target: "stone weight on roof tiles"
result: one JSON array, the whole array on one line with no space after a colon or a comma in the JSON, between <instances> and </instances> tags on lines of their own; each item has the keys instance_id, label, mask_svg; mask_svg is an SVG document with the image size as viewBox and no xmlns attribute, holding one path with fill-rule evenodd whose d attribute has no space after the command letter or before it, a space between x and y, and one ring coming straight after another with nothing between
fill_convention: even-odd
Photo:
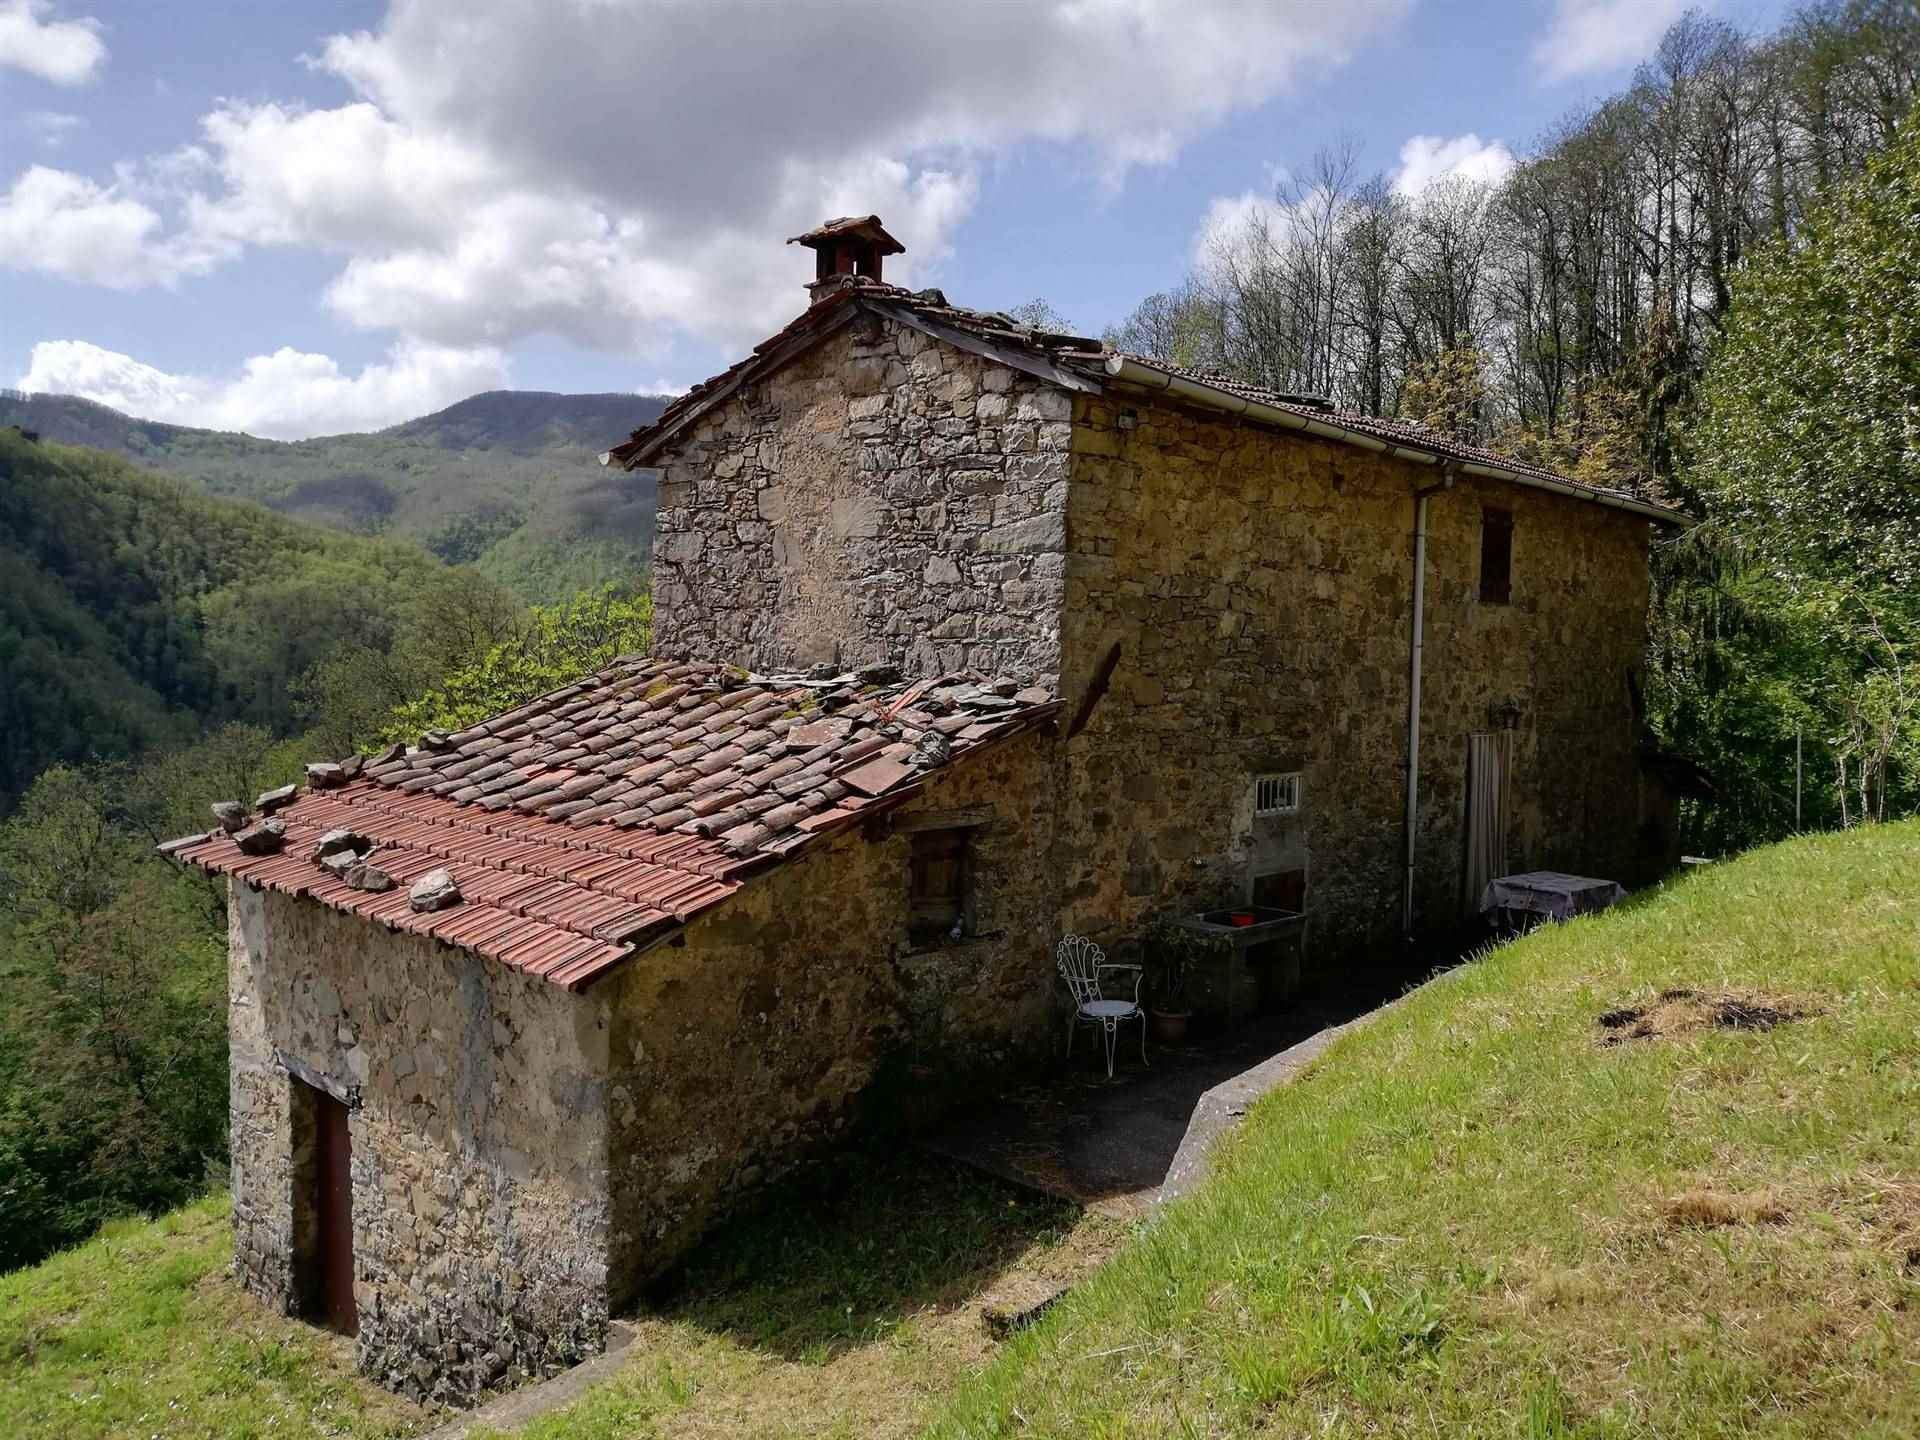
<instances>
[{"instance_id":1,"label":"stone weight on roof tiles","mask_svg":"<svg viewBox=\"0 0 1920 1440\"><path fill-rule=\"evenodd\" d=\"M916 794L942 764L1050 719L1058 708L1047 692L1032 688L1007 696L1008 684L970 672L872 684L862 674L828 666L817 681L637 657L450 736L447 750L391 748L339 787L300 791L283 807L290 855L248 853L225 833L189 838L169 851L177 858L258 887L311 898L385 926L415 930L574 989L733 894L747 877ZM456 876L463 903L444 910L414 911L407 891L438 869ZM339 850L317 865L311 852L340 829L365 838L377 851ZM830 715L817 702L822 689L842 701Z\"/></svg>"},{"instance_id":2,"label":"stone weight on roof tiles","mask_svg":"<svg viewBox=\"0 0 1920 1440\"><path fill-rule=\"evenodd\" d=\"M222 829L231 834L244 829L249 819L249 811L244 805L234 801L217 801L210 806L211 812L219 823Z\"/></svg>"},{"instance_id":3,"label":"stone weight on roof tiles","mask_svg":"<svg viewBox=\"0 0 1920 1440\"><path fill-rule=\"evenodd\" d=\"M294 799L297 793L297 786L290 784L263 792L256 798L253 808L264 815L269 815L289 805Z\"/></svg>"},{"instance_id":4,"label":"stone weight on roof tiles","mask_svg":"<svg viewBox=\"0 0 1920 1440\"><path fill-rule=\"evenodd\" d=\"M277 854L285 845L287 831L284 823L278 819L268 818L240 832L233 837L236 845L245 854L255 856Z\"/></svg>"},{"instance_id":5,"label":"stone weight on roof tiles","mask_svg":"<svg viewBox=\"0 0 1920 1440\"><path fill-rule=\"evenodd\" d=\"M396 886L393 877L386 870L366 859L357 859L342 875L345 884L355 890L372 893L383 893L391 890Z\"/></svg>"},{"instance_id":6,"label":"stone weight on roof tiles","mask_svg":"<svg viewBox=\"0 0 1920 1440\"><path fill-rule=\"evenodd\" d=\"M316 862L322 869L343 880L350 871L361 863L361 857L358 852L348 849L343 849L318 858Z\"/></svg>"},{"instance_id":7,"label":"stone weight on roof tiles","mask_svg":"<svg viewBox=\"0 0 1920 1440\"><path fill-rule=\"evenodd\" d=\"M408 897L410 908L417 913L428 913L450 908L461 903L463 896L450 870L441 867L424 875L411 886Z\"/></svg>"},{"instance_id":8,"label":"stone weight on roof tiles","mask_svg":"<svg viewBox=\"0 0 1920 1440\"><path fill-rule=\"evenodd\" d=\"M317 762L305 765L305 772L308 785L313 789L332 789L344 784L347 777L341 764L333 762Z\"/></svg>"},{"instance_id":9,"label":"stone weight on roof tiles","mask_svg":"<svg viewBox=\"0 0 1920 1440\"><path fill-rule=\"evenodd\" d=\"M335 828L322 835L311 852L311 858L318 863L340 853L362 854L372 849L373 843L370 837L348 828Z\"/></svg>"}]
</instances>

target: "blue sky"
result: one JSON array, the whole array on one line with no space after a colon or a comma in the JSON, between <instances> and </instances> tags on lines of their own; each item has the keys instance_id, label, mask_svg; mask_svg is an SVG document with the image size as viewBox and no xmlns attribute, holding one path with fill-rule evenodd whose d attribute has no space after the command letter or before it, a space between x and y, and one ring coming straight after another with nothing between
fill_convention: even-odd
<instances>
[{"instance_id":1,"label":"blue sky","mask_svg":"<svg viewBox=\"0 0 1920 1440\"><path fill-rule=\"evenodd\" d=\"M826 214L877 209L910 246L900 278L989 309L1043 296L1077 327L1094 333L1185 272L1209 213L1271 192L1275 174L1341 138L1408 187L1455 164L1495 175L1558 118L1622 85L1684 0L927 0L309 0L291 7L225 0L0 0L0 383L81 393L158 418L287 437L388 424L496 384L569 391L682 387L722 366L800 307L807 259L780 241ZM1787 0L1722 0L1701 7L1757 31L1780 23Z\"/></svg>"}]
</instances>

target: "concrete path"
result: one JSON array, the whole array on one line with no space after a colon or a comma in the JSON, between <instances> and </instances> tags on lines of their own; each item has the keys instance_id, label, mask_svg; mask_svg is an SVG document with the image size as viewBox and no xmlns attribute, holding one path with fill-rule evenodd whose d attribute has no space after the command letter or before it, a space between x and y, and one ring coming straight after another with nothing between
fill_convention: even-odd
<instances>
[{"instance_id":1,"label":"concrete path","mask_svg":"<svg viewBox=\"0 0 1920 1440\"><path fill-rule=\"evenodd\" d=\"M1122 1217L1142 1214L1157 1201L1188 1190L1204 1174L1206 1154L1217 1138L1238 1123L1254 1100L1294 1078L1346 1031L1369 1020L1398 1001L1378 992L1344 997L1246 1023L1227 1040L1168 1049L1149 1043L1147 1067L1142 1068L1136 1044L1123 1044L1115 1079L1107 1080L1103 1066L1077 1052L1063 1074L956 1119L926 1142L929 1149L1000 1177Z\"/></svg>"}]
</instances>

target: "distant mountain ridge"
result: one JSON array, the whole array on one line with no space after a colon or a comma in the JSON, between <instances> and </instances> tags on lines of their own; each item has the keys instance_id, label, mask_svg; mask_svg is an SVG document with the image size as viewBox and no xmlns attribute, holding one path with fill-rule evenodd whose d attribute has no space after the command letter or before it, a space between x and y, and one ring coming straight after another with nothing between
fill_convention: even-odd
<instances>
[{"instance_id":1,"label":"distant mountain ridge","mask_svg":"<svg viewBox=\"0 0 1920 1440\"><path fill-rule=\"evenodd\" d=\"M671 398L619 393L570 393L536 391L496 390L479 393L437 412L398 424L378 433L396 438L419 439L451 449L507 448L523 453L552 448L581 447L596 454L623 440L634 429L657 418Z\"/></svg>"},{"instance_id":2,"label":"distant mountain ridge","mask_svg":"<svg viewBox=\"0 0 1920 1440\"><path fill-rule=\"evenodd\" d=\"M645 565L652 535L654 492L651 474L603 470L597 454L662 413L670 398L632 394L493 390L380 431L283 441L141 419L79 396L0 390L0 426L17 425L49 440L105 450L189 480L214 494L255 501L294 517L354 533L412 538L452 563L471 563L534 600L550 600L581 587L634 578Z\"/></svg>"}]
</instances>

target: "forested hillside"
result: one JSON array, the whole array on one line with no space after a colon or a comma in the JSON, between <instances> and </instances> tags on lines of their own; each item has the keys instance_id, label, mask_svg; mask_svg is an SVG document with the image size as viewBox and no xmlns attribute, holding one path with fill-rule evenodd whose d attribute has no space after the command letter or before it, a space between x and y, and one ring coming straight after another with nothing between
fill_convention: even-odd
<instances>
[{"instance_id":1,"label":"forested hillside","mask_svg":"<svg viewBox=\"0 0 1920 1440\"><path fill-rule=\"evenodd\" d=\"M519 606L478 576L452 571L411 543L360 538L290 521L252 505L215 500L101 452L28 440L13 430L0 430L0 811L47 763L123 756L197 735L202 725L238 719L284 734L301 721L301 679L335 653L391 654L406 615L452 590L461 608L504 630Z\"/></svg>"},{"instance_id":2,"label":"forested hillside","mask_svg":"<svg viewBox=\"0 0 1920 1440\"><path fill-rule=\"evenodd\" d=\"M219 1180L226 1144L224 887L158 859L157 841L207 827L209 801L250 798L299 774L301 763L509 706L648 643L648 597L608 590L532 611L475 570L448 566L406 541L358 538L298 523L246 503L213 499L97 451L37 442L0 429L0 1269L35 1259L121 1212L172 1206Z\"/></svg>"},{"instance_id":3,"label":"forested hillside","mask_svg":"<svg viewBox=\"0 0 1920 1440\"><path fill-rule=\"evenodd\" d=\"M644 567L652 533L652 475L601 469L598 453L660 413L664 399L640 395L493 391L379 432L284 442L142 420L78 397L0 391L0 426L18 425L53 441L112 451L189 481L215 495L256 501L290 517L354 533L413 539L452 564L474 564L531 601L557 600L581 588L631 581Z\"/></svg>"}]
</instances>

